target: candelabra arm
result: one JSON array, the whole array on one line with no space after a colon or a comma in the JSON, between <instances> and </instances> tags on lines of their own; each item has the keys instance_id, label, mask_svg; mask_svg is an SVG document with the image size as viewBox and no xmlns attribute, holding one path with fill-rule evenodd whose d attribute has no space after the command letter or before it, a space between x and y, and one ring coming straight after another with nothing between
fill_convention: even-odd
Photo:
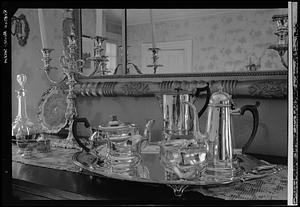
<instances>
[{"instance_id":1,"label":"candelabra arm","mask_svg":"<svg viewBox=\"0 0 300 207\"><path fill-rule=\"evenodd\" d=\"M282 54L281 56L280 54L280 59L283 66L288 69L288 65L284 59Z\"/></svg>"},{"instance_id":2,"label":"candelabra arm","mask_svg":"<svg viewBox=\"0 0 300 207\"><path fill-rule=\"evenodd\" d=\"M95 67L92 73L88 75L88 77L92 77L97 71L97 69Z\"/></svg>"},{"instance_id":3,"label":"candelabra arm","mask_svg":"<svg viewBox=\"0 0 300 207\"><path fill-rule=\"evenodd\" d=\"M132 63L128 63L128 65L132 65L138 74L142 74L141 70L137 67L139 66L136 66L136 65Z\"/></svg>"},{"instance_id":4,"label":"candelabra arm","mask_svg":"<svg viewBox=\"0 0 300 207\"><path fill-rule=\"evenodd\" d=\"M47 78L50 82L54 84L58 84L65 80L66 79L66 75L64 74L62 78L58 81L56 81L51 78L49 74L51 70L58 70L58 68L56 67L54 67L50 65L50 61L53 60L50 58L50 54L53 50L54 49L45 48L44 47L41 51L43 55L42 62L43 60L44 66L39 70L43 70L45 73Z\"/></svg>"},{"instance_id":5,"label":"candelabra arm","mask_svg":"<svg viewBox=\"0 0 300 207\"><path fill-rule=\"evenodd\" d=\"M113 74L116 75L120 66L122 66L122 64L118 64L116 68L115 69Z\"/></svg>"},{"instance_id":6,"label":"candelabra arm","mask_svg":"<svg viewBox=\"0 0 300 207\"><path fill-rule=\"evenodd\" d=\"M48 71L45 71L46 76L47 78L51 83L56 85L62 83L67 77L64 73L63 76L59 81L55 81L49 76Z\"/></svg>"}]
</instances>

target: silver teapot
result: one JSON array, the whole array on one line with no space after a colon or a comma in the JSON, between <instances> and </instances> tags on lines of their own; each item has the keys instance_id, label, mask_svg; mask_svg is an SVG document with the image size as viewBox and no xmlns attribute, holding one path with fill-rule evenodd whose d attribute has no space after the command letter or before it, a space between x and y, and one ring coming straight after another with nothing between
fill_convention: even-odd
<instances>
[{"instance_id":1,"label":"silver teapot","mask_svg":"<svg viewBox=\"0 0 300 207\"><path fill-rule=\"evenodd\" d=\"M206 130L208 136L207 140L209 147L208 158L208 162L207 173L213 174L217 177L225 176L227 172L228 178L233 177L237 166L234 165L233 146L232 126L231 117L235 115L243 115L246 110L251 111L253 118L253 128L250 137L247 142L242 149L242 153L245 153L252 142L256 134L258 128L259 118L257 107L259 106L259 102L256 102L256 105L245 105L240 108L235 108L231 95L223 91L223 87L219 87L219 91L212 94L208 105L208 114Z\"/></svg>"},{"instance_id":2,"label":"silver teapot","mask_svg":"<svg viewBox=\"0 0 300 207\"><path fill-rule=\"evenodd\" d=\"M106 166L111 167L114 171L118 172L125 171L129 170L139 164L141 160L141 149L147 146L149 141L151 138L151 129L154 123L154 120L149 120L146 125L144 131L143 135L140 135L137 125L130 123L124 123L118 120L116 115L112 117L114 118L105 125L99 125L98 128L92 128L86 118L76 118L74 121L72 129L73 129L74 138L82 149L86 151L94 154L101 160L105 162ZM85 126L90 129L91 135L88 140L87 144L83 144L77 135L77 130L76 130L78 122L84 122Z\"/></svg>"}]
</instances>

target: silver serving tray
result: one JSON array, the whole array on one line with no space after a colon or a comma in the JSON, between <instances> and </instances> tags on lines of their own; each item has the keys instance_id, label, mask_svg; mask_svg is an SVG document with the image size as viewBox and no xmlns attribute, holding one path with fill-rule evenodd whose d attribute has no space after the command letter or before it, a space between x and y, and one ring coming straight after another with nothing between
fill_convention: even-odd
<instances>
[{"instance_id":1,"label":"silver serving tray","mask_svg":"<svg viewBox=\"0 0 300 207\"><path fill-rule=\"evenodd\" d=\"M237 169L235 175L230 179L218 178L220 179L206 179L205 173L201 178L192 180L178 179L172 181L172 175L168 174L160 162L159 156L159 152L155 151L150 152L142 152L142 160L135 168L125 172L115 172L102 161L92 154L84 151L77 152L72 156L73 163L81 168L102 176L123 181L132 181L153 184L164 184L169 186L173 189L176 196L181 196L183 192L187 187L194 186L210 186L223 185L252 179L256 179L271 175L279 171L281 169L276 165L272 165L263 160L259 160L250 155L242 154L236 154L235 157ZM152 147L157 148L157 145Z\"/></svg>"}]
</instances>

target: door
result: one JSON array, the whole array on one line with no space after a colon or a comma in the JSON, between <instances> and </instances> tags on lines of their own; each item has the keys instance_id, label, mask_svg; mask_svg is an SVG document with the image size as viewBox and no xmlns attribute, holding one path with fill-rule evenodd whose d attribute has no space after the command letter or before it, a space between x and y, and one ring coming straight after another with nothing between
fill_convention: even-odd
<instances>
[{"instance_id":1,"label":"door","mask_svg":"<svg viewBox=\"0 0 300 207\"><path fill-rule=\"evenodd\" d=\"M185 40L187 41L165 42L161 42L157 43L157 47L161 49L158 52L159 59L156 63L163 66L157 68L157 74L176 73L187 73L191 72L191 63L192 59L191 55L192 49L192 40ZM154 72L153 67L147 67L153 64L152 55L152 51L148 50L153 46L151 44L147 43L142 45L142 68L141 70L143 74L153 74Z\"/></svg>"}]
</instances>

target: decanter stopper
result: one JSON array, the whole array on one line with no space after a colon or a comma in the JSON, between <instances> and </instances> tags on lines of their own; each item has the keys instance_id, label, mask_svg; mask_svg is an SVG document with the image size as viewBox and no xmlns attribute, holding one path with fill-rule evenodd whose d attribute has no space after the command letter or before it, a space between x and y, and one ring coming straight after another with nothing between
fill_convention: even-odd
<instances>
[{"instance_id":1,"label":"decanter stopper","mask_svg":"<svg viewBox=\"0 0 300 207\"><path fill-rule=\"evenodd\" d=\"M27 76L23 74L19 74L18 76L17 74L17 81L21 87L21 90L25 90L25 84L27 81Z\"/></svg>"}]
</instances>

